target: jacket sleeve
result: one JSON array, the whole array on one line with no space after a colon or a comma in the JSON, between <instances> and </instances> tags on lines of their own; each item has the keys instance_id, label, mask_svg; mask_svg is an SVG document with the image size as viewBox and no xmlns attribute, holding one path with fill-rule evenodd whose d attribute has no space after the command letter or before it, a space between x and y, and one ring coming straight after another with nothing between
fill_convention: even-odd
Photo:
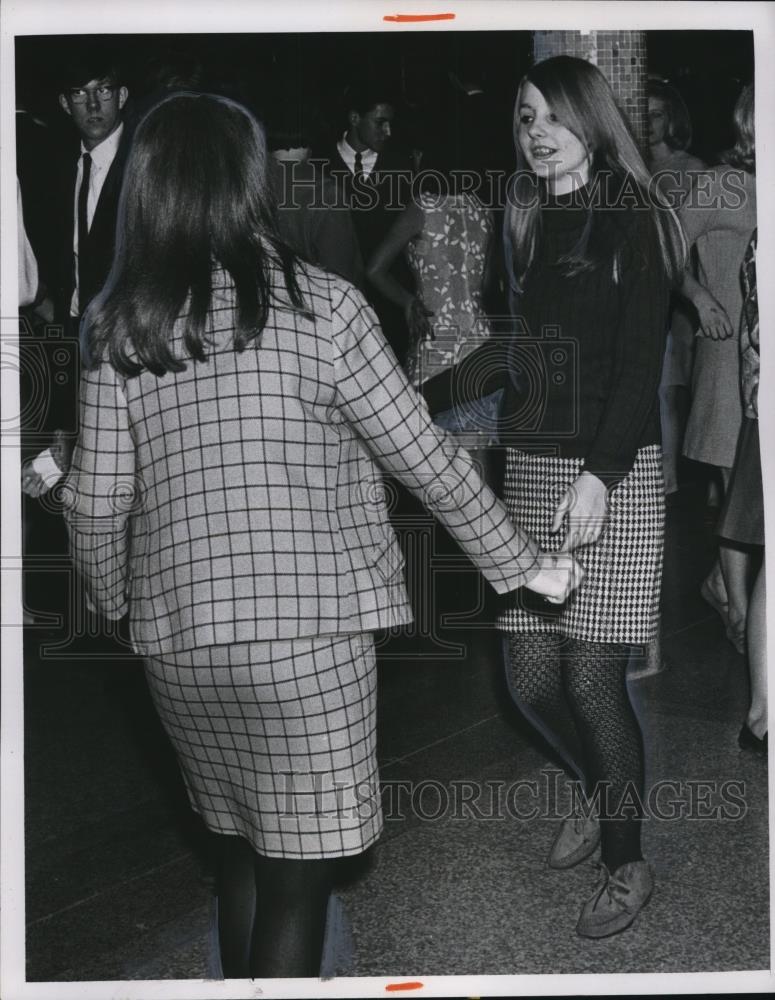
<instances>
[{"instance_id":1,"label":"jacket sleeve","mask_svg":"<svg viewBox=\"0 0 775 1000\"><path fill-rule=\"evenodd\" d=\"M661 261L661 250L650 219L633 217L633 223L629 228L629 241L622 256L621 276L612 293L620 295L621 308L612 366L611 389L593 442L585 458L585 469L600 478L609 489L616 488L632 468L642 436L656 404L662 369L668 322L670 285Z\"/></svg>"},{"instance_id":2,"label":"jacket sleeve","mask_svg":"<svg viewBox=\"0 0 775 1000\"><path fill-rule=\"evenodd\" d=\"M468 453L454 443L453 439L432 424L426 405L408 382L380 330L377 319L358 291L346 285L336 284L332 320L335 406L341 418L348 422L364 442L377 462L414 494L447 529L499 594L511 591L527 583L538 572L538 549L533 539L511 523L502 504L480 478Z\"/></svg>"},{"instance_id":3,"label":"jacket sleeve","mask_svg":"<svg viewBox=\"0 0 775 1000\"><path fill-rule=\"evenodd\" d=\"M96 369L84 372L81 382L80 435L73 453L71 467L64 489L65 516L74 563L84 578L89 596L95 607L108 618L117 620L127 613L128 569L128 519L139 498L135 474L135 448L129 425L127 404L118 376L108 364L103 363Z\"/></svg>"}]
</instances>

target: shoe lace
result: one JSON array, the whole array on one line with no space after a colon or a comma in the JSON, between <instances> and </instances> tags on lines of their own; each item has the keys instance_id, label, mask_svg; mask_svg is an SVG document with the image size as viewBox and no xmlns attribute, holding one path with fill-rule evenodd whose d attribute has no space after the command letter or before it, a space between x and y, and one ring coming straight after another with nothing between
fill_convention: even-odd
<instances>
[{"instance_id":1,"label":"shoe lace","mask_svg":"<svg viewBox=\"0 0 775 1000\"><path fill-rule=\"evenodd\" d=\"M613 898L611 891L612 889L616 890L620 893L624 893L628 896L632 891L632 887L624 882L610 875L608 882L607 889L609 897Z\"/></svg>"},{"instance_id":2,"label":"shoe lace","mask_svg":"<svg viewBox=\"0 0 775 1000\"><path fill-rule=\"evenodd\" d=\"M592 867L597 870L597 877L599 881L596 887L596 893L594 903L594 907L599 903L604 895L608 897L608 902L621 906L625 905L619 897L619 893L629 894L632 888L625 883L611 875L603 861L592 862Z\"/></svg>"}]
</instances>

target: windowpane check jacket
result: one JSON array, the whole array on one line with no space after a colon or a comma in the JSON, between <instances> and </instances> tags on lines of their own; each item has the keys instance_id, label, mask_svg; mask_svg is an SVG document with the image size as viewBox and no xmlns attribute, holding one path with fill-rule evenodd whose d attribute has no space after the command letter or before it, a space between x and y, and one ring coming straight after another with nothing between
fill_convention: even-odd
<instances>
[{"instance_id":1,"label":"windowpane check jacket","mask_svg":"<svg viewBox=\"0 0 775 1000\"><path fill-rule=\"evenodd\" d=\"M499 593L524 585L538 571L536 544L510 522L501 504L480 479L468 454L432 423L425 404L408 383L363 296L346 281L310 266L299 270L300 287L311 318L288 305L280 272L273 272L276 300L261 336L240 352L233 349L234 296L227 274L216 270L209 322L212 347L205 362L188 361L185 371L123 379L106 360L82 375L80 435L65 489L66 516L73 554L96 608L115 620L129 612L133 643L141 656L211 645L374 630L411 622L401 551L389 520L380 466L420 498L455 538ZM176 356L185 357L180 320L171 335Z\"/></svg>"}]
</instances>

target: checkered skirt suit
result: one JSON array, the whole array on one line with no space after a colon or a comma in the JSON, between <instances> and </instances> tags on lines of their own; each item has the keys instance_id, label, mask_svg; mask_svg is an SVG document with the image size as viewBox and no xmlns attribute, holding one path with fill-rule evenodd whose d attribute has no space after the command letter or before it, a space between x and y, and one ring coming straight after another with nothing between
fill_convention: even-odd
<instances>
[{"instance_id":1,"label":"checkered skirt suit","mask_svg":"<svg viewBox=\"0 0 775 1000\"><path fill-rule=\"evenodd\" d=\"M402 482L432 510L500 593L517 588L537 572L535 543L510 522L501 504L481 481L468 455L431 422L425 405L409 385L362 295L342 279L307 266L298 277L310 317L288 305L280 273L272 273L276 298L261 336L240 352L233 350L234 298L227 274L215 271L207 360L158 377L147 371L126 380L105 362L84 374L81 389L81 430L65 492L72 551L96 607L113 620L129 613L134 648L144 657L153 699L177 752L193 806L214 831L244 835L260 853L300 859L360 853L378 836L382 824L375 753L375 657L371 632L411 621L400 548L389 523L379 466ZM171 334L176 356L186 357L178 323Z\"/></svg>"}]
</instances>

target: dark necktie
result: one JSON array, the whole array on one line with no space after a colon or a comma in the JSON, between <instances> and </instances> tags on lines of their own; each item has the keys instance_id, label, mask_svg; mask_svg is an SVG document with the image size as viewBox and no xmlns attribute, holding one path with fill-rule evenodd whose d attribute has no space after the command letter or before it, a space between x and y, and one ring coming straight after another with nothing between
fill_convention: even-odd
<instances>
[{"instance_id":1,"label":"dark necktie","mask_svg":"<svg viewBox=\"0 0 775 1000\"><path fill-rule=\"evenodd\" d=\"M88 233L88 222L87 211L91 166L92 161L90 155L87 151L82 157L83 168L81 184L79 192L77 212L78 220L78 265L79 299L78 305L79 313L82 313L86 303L84 297L86 244Z\"/></svg>"},{"instance_id":2,"label":"dark necktie","mask_svg":"<svg viewBox=\"0 0 775 1000\"><path fill-rule=\"evenodd\" d=\"M359 151L355 153L354 170L354 177L357 179L363 177L363 170L362 155Z\"/></svg>"}]
</instances>

